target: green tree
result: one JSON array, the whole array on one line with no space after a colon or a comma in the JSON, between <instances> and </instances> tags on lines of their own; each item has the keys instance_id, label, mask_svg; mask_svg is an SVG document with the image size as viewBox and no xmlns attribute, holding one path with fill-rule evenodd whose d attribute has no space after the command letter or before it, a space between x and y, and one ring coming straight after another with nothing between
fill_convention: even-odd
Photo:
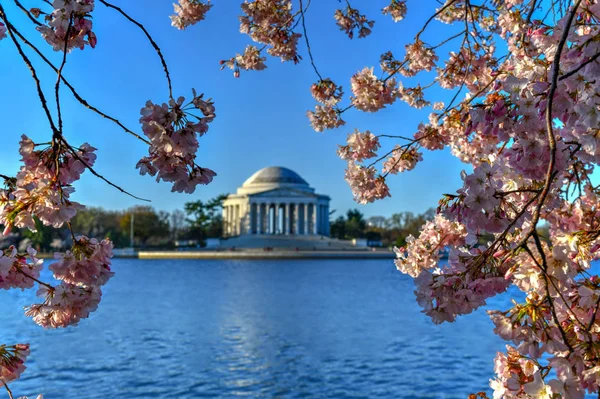
<instances>
[{"instance_id":1,"label":"green tree","mask_svg":"<svg viewBox=\"0 0 600 399\"><path fill-rule=\"evenodd\" d=\"M223 202L228 195L222 194L205 202L201 200L185 203L184 208L190 228L188 234L190 238L196 239L202 242L207 238L214 238L221 237L223 232L223 222L221 214Z\"/></svg>"},{"instance_id":2,"label":"green tree","mask_svg":"<svg viewBox=\"0 0 600 399\"><path fill-rule=\"evenodd\" d=\"M353 238L364 238L367 224L362 213L357 209L352 209L347 211L347 218L346 222L345 231L346 238L352 239Z\"/></svg>"},{"instance_id":3,"label":"green tree","mask_svg":"<svg viewBox=\"0 0 600 399\"><path fill-rule=\"evenodd\" d=\"M331 237L341 239L345 239L346 233L346 220L344 216L340 216L336 219L330 225L330 229Z\"/></svg>"},{"instance_id":4,"label":"green tree","mask_svg":"<svg viewBox=\"0 0 600 399\"><path fill-rule=\"evenodd\" d=\"M129 228L124 230L121 226L120 222L123 215L123 211L111 211L96 207L89 207L78 212L71 222L74 230L80 234L90 237L105 238L111 238L116 248L124 247L129 245Z\"/></svg>"},{"instance_id":5,"label":"green tree","mask_svg":"<svg viewBox=\"0 0 600 399\"><path fill-rule=\"evenodd\" d=\"M137 244L143 247L150 245L155 245L164 244L169 235L169 226L167 216L163 213L157 213L151 206L135 206L137 207L131 208L122 215L120 219L120 227L123 232L129 231L131 223L131 217L134 216L134 238Z\"/></svg>"}]
</instances>

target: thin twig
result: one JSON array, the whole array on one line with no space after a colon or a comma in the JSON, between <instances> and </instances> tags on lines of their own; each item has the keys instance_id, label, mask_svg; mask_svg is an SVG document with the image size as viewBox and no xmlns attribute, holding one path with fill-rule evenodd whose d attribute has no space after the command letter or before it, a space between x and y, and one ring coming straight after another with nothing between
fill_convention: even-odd
<instances>
[{"instance_id":1,"label":"thin twig","mask_svg":"<svg viewBox=\"0 0 600 399\"><path fill-rule=\"evenodd\" d=\"M66 63L68 50L68 44L70 33L72 27L73 21L73 12L71 12L69 19L69 24L65 36L65 40L63 52L63 56L61 64L57 72L57 80L55 84L55 96L57 109L58 119L58 128L61 135L63 133L63 129L62 116L60 104L59 93L62 71Z\"/></svg>"},{"instance_id":2,"label":"thin twig","mask_svg":"<svg viewBox=\"0 0 600 399\"><path fill-rule=\"evenodd\" d=\"M592 57L591 58L584 62L574 69L560 76L558 80L561 81L575 74L580 70L584 68L584 67L598 59L600 56L600 52L598 53L597 53Z\"/></svg>"},{"instance_id":3,"label":"thin twig","mask_svg":"<svg viewBox=\"0 0 600 399\"><path fill-rule=\"evenodd\" d=\"M10 399L14 399L12 392L5 381L2 379L0 379L0 382L2 382L8 394L9 398Z\"/></svg>"},{"instance_id":4,"label":"thin twig","mask_svg":"<svg viewBox=\"0 0 600 399\"><path fill-rule=\"evenodd\" d=\"M39 284L44 286L50 289L54 289L54 287L26 273L19 267L17 267L16 270L19 273L36 282Z\"/></svg>"},{"instance_id":5,"label":"thin twig","mask_svg":"<svg viewBox=\"0 0 600 399\"><path fill-rule=\"evenodd\" d=\"M8 20L4 9L0 3L0 17L6 22L6 26L11 38L23 60L28 67L36 84L39 99L45 112L51 128L53 132L57 132L57 130L48 107L46 99L41 87L41 83L38 77L35 69L25 54L14 33L14 27Z\"/></svg>"},{"instance_id":6,"label":"thin twig","mask_svg":"<svg viewBox=\"0 0 600 399\"><path fill-rule=\"evenodd\" d=\"M62 82L69 88L76 99L78 101L85 107L116 124L126 132L147 144L150 145L150 142L136 133L132 131L125 126L118 120L101 111L95 107L91 105L77 93L76 89L71 85L63 75L61 75ZM28 40L17 30L15 30L13 25L13 31L21 40L21 41L34 50L42 60L56 72L58 73L58 68L52 64L52 63L39 49Z\"/></svg>"},{"instance_id":7,"label":"thin twig","mask_svg":"<svg viewBox=\"0 0 600 399\"><path fill-rule=\"evenodd\" d=\"M15 4L23 11L34 24L38 26L42 26L43 24L38 21L31 15L30 11L21 4L18 0L14 0Z\"/></svg>"},{"instance_id":8,"label":"thin twig","mask_svg":"<svg viewBox=\"0 0 600 399\"><path fill-rule=\"evenodd\" d=\"M97 172L84 160L77 153L66 141L62 136L61 139L64 143L69 152L78 160L95 176L99 178L111 186L117 189L123 193L141 201L151 202L150 200L139 197L125 190L119 186L113 183L109 180Z\"/></svg>"},{"instance_id":9,"label":"thin twig","mask_svg":"<svg viewBox=\"0 0 600 399\"><path fill-rule=\"evenodd\" d=\"M554 95L557 89L560 66L560 59L574 18L578 8L582 0L578 0L573 7L569 15L556 51L552 66L552 71L551 84L547 99L547 105L545 114L546 118L546 128L547 138L549 142L550 158L547 171L543 189L540 195L540 198L534 210L530 230L526 237L534 233L539 220L542 206L551 188L552 182L555 176L554 169L556 158L556 141L553 130L553 120L552 111Z\"/></svg>"},{"instance_id":10,"label":"thin twig","mask_svg":"<svg viewBox=\"0 0 600 399\"><path fill-rule=\"evenodd\" d=\"M315 63L310 45L305 22L305 12L303 6L302 0L299 0L301 16L301 19L304 35L305 40L311 64L315 72L319 78L319 81L323 81L323 79L316 66ZM310 0L308 0L307 8L307 10L310 5Z\"/></svg>"},{"instance_id":11,"label":"thin twig","mask_svg":"<svg viewBox=\"0 0 600 399\"><path fill-rule=\"evenodd\" d=\"M172 89L172 85L170 76L169 71L167 65L160 48L153 39L149 33L143 25L131 17L120 8L104 0L99 0L102 4L109 8L114 9L123 15L124 17L137 26L142 30L157 53L159 57L163 67L167 79L169 90L169 97L173 99Z\"/></svg>"}]
</instances>

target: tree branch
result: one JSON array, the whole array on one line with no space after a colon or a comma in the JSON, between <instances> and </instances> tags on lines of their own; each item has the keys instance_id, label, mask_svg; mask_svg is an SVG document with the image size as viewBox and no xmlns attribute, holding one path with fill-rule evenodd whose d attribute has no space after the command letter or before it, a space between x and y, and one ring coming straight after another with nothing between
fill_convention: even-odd
<instances>
[{"instance_id":1,"label":"tree branch","mask_svg":"<svg viewBox=\"0 0 600 399\"><path fill-rule=\"evenodd\" d=\"M109 8L114 9L120 13L128 20L137 26L142 30L153 47L157 53L159 57L163 67L167 79L169 90L169 97L173 99L172 90L172 85L170 76L169 71L167 65L160 48L153 39L149 33L143 25L131 17L120 8L104 0L99 0L102 4Z\"/></svg>"}]
</instances>

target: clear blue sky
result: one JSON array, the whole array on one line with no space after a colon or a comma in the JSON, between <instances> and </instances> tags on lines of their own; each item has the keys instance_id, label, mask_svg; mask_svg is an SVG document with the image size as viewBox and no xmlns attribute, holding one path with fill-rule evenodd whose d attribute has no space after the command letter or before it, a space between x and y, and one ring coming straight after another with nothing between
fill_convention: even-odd
<instances>
[{"instance_id":1,"label":"clear blue sky","mask_svg":"<svg viewBox=\"0 0 600 399\"><path fill-rule=\"evenodd\" d=\"M151 0L126 0L117 3L146 26L162 49L171 71L175 96L190 97L192 87L215 100L217 115L207 135L201 138L197 162L219 173L211 185L198 187L194 194L171 193L169 183L156 184L150 176L140 176L134 165L146 152L146 146L114 125L79 105L66 89L62 91L65 134L72 145L86 141L98 148L96 168L101 174L135 194L150 199L154 208L170 211L182 207L186 201L211 198L221 193L232 192L257 170L267 166L284 166L296 171L318 191L332 197L331 209L341 212L356 207L368 216L390 214L401 211L421 212L436 205L442 193L453 192L462 185L459 173L465 166L445 151L425 152L425 160L414 171L389 178L392 197L369 205L356 205L344 178L345 162L336 157L336 148L354 128L369 129L375 134L413 135L420 120L426 119L429 110L417 111L400 102L375 114L351 111L345 115L346 127L318 134L312 130L305 114L315 105L308 88L317 78L309 63L304 41L300 47L303 60L298 66L269 57L266 71L242 73L241 79L235 79L229 70L220 71L218 61L242 51L251 39L239 33L239 1L217 1L205 20L183 32L171 27L172 0ZM139 111L146 101L161 102L168 100L167 86L159 60L141 32L115 12L98 3L94 15L94 29L98 37L98 47L70 52L64 74L86 100L119 120L133 130L140 133ZM322 74L333 79L345 89L345 104L350 93L349 77L365 66L378 66L379 55L389 49L401 57L405 45L421 26L435 5L417 10L413 2L407 19L397 24L379 14L386 1L359 2L363 12L377 20L373 34L366 39L350 40L334 25L333 13L339 2L332 1L313 1L307 16L307 25L314 56ZM3 144L0 148L0 173L14 175L19 166L18 139L24 132L37 142L49 141L51 133L40 106L33 81L9 38L0 42L0 80L2 87ZM72 198L89 206L122 209L141 203L110 187L86 172ZM20 25L23 33L51 53L20 11L7 3L6 9L10 19ZM47 96L52 100L55 75L27 50L41 75ZM390 139L383 139L388 149L395 143ZM60 54L52 53L53 59L58 65ZM437 40L435 27L428 37ZM25 6L35 6L39 2L25 1ZM449 95L440 91L442 98Z\"/></svg>"}]
</instances>

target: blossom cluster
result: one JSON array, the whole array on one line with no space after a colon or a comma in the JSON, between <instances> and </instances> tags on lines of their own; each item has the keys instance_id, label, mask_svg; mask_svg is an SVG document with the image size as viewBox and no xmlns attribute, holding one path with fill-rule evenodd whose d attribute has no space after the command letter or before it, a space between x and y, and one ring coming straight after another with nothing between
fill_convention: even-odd
<instances>
[{"instance_id":1,"label":"blossom cluster","mask_svg":"<svg viewBox=\"0 0 600 399\"><path fill-rule=\"evenodd\" d=\"M395 174L414 169L417 163L422 160L422 155L415 147L405 148L398 145L393 149L392 155L384 162L383 171L386 174L390 173Z\"/></svg>"},{"instance_id":2,"label":"blossom cluster","mask_svg":"<svg viewBox=\"0 0 600 399\"><path fill-rule=\"evenodd\" d=\"M198 166L195 162L196 158L196 153L199 147L198 136L204 135L208 130L208 125L215 117L215 109L211 100L204 100L202 95L196 95L194 90L192 102L186 103L184 97L180 97L176 100L172 99L166 104L158 105L148 101L142 111L140 120L143 132L150 139L149 156L143 157L136 166L142 175L149 174L156 177L157 181L173 182L172 191L192 193L198 184L209 184L216 174L212 170ZM191 112L195 110L199 111L203 116L197 116Z\"/></svg>"},{"instance_id":3,"label":"blossom cluster","mask_svg":"<svg viewBox=\"0 0 600 399\"><path fill-rule=\"evenodd\" d=\"M7 29L4 23L0 22L0 40L6 38L6 33Z\"/></svg>"},{"instance_id":4,"label":"blossom cluster","mask_svg":"<svg viewBox=\"0 0 600 399\"><path fill-rule=\"evenodd\" d=\"M254 41L269 46L267 50L268 54L281 58L282 61L292 61L297 64L300 60L297 47L299 39L302 35L293 31L294 21L294 17L291 12L292 8L292 4L291 0L256 0L252 2L245 0L241 7L244 15L240 17L240 32L249 36Z\"/></svg>"},{"instance_id":5,"label":"blossom cluster","mask_svg":"<svg viewBox=\"0 0 600 399\"><path fill-rule=\"evenodd\" d=\"M172 25L178 29L182 30L203 20L204 20L206 14L212 6L209 0L205 3L199 0L179 0L179 4L173 4L175 13L176 14L171 16Z\"/></svg>"},{"instance_id":6,"label":"blossom cluster","mask_svg":"<svg viewBox=\"0 0 600 399\"><path fill-rule=\"evenodd\" d=\"M340 102L343 95L343 91L341 87L335 84L331 79L327 78L319 81L319 82L312 85L310 89L312 95L315 100L325 105L329 106L333 106Z\"/></svg>"},{"instance_id":7,"label":"blossom cluster","mask_svg":"<svg viewBox=\"0 0 600 399\"><path fill-rule=\"evenodd\" d=\"M62 282L57 286L41 285L37 294L44 299L43 303L29 306L26 310L26 315L33 318L36 323L45 328L54 328L65 327L78 324L81 319L87 318L92 311L96 310L102 294L101 288L114 274L110 268L113 244L107 239L100 241L81 236L75 240L71 251L55 254L56 263L49 266L55 278Z\"/></svg>"},{"instance_id":8,"label":"blossom cluster","mask_svg":"<svg viewBox=\"0 0 600 399\"><path fill-rule=\"evenodd\" d=\"M398 22L404 19L407 11L406 1L402 0L391 0L390 4L382 9L382 13L385 15L390 15L394 22Z\"/></svg>"},{"instance_id":9,"label":"blossom cluster","mask_svg":"<svg viewBox=\"0 0 600 399\"><path fill-rule=\"evenodd\" d=\"M351 39L354 37L354 31L358 30L358 38L363 38L371 34L375 21L369 19L364 15L360 13L357 9L353 8L348 5L344 10L340 9L336 10L334 16L336 23L341 30ZM394 15L398 15L396 11Z\"/></svg>"},{"instance_id":10,"label":"blossom cluster","mask_svg":"<svg viewBox=\"0 0 600 399\"><path fill-rule=\"evenodd\" d=\"M51 14L45 14L45 22L48 24L43 24L37 27L38 30L55 51L69 51L75 48L79 48L83 50L86 45L90 45L93 49L96 45L97 39L95 34L92 30L92 19L91 14L94 9L94 0L53 0L52 4L53 10ZM35 14L40 15L39 10Z\"/></svg>"},{"instance_id":11,"label":"blossom cluster","mask_svg":"<svg viewBox=\"0 0 600 399\"><path fill-rule=\"evenodd\" d=\"M236 78L240 76L240 69L247 70L255 70L259 71L266 68L265 62L267 57L261 57L261 52L256 46L248 45L243 54L238 54L230 59L221 61L222 66L221 69L227 67L233 70Z\"/></svg>"},{"instance_id":12,"label":"blossom cluster","mask_svg":"<svg viewBox=\"0 0 600 399\"><path fill-rule=\"evenodd\" d=\"M340 146L337 153L340 158L345 160L352 161L361 162L366 159L372 158L376 156L376 151L380 146L379 139L369 131L361 132L355 129L355 132L348 135L346 146Z\"/></svg>"},{"instance_id":13,"label":"blossom cluster","mask_svg":"<svg viewBox=\"0 0 600 399\"><path fill-rule=\"evenodd\" d=\"M387 79L386 81L381 80L374 75L373 68L365 68L351 77L351 88L353 95L351 102L356 109L367 112L375 112L394 102L399 97L401 93L394 78Z\"/></svg>"},{"instance_id":14,"label":"blossom cluster","mask_svg":"<svg viewBox=\"0 0 600 399\"><path fill-rule=\"evenodd\" d=\"M21 373L26 369L25 360L30 355L29 344L17 344L12 346L0 345L0 387L4 387L4 385L19 378Z\"/></svg>"},{"instance_id":15,"label":"blossom cluster","mask_svg":"<svg viewBox=\"0 0 600 399\"><path fill-rule=\"evenodd\" d=\"M80 178L85 169L93 165L96 158L95 149L85 142L77 149L73 149L63 142L58 143L36 150L36 144L23 134L20 144L20 152L23 164L14 181L9 182L8 187L0 192L0 223L5 226L5 235L14 226L22 228L26 227L33 231L37 228L35 226L34 215L45 225L56 227L60 227L72 218L83 205L70 200L70 196L74 191L71 184Z\"/></svg>"},{"instance_id":16,"label":"blossom cluster","mask_svg":"<svg viewBox=\"0 0 600 399\"><path fill-rule=\"evenodd\" d=\"M36 280L40 278L40 273L42 269L43 261L36 257L37 252L31 246L27 250L27 256L19 254L13 245L0 253L0 289L28 289L33 287Z\"/></svg>"},{"instance_id":17,"label":"blossom cluster","mask_svg":"<svg viewBox=\"0 0 600 399\"><path fill-rule=\"evenodd\" d=\"M364 204L390 196L389 189L383 177L378 175L374 167L370 166L365 167L353 162L349 162L345 174L345 179L352 190L355 201L359 203Z\"/></svg>"},{"instance_id":18,"label":"blossom cluster","mask_svg":"<svg viewBox=\"0 0 600 399\"><path fill-rule=\"evenodd\" d=\"M338 109L331 106L323 105L316 105L314 111L307 111L307 115L313 129L318 132L322 132L327 129L333 129L345 125L346 122L341 118L341 113Z\"/></svg>"}]
</instances>

